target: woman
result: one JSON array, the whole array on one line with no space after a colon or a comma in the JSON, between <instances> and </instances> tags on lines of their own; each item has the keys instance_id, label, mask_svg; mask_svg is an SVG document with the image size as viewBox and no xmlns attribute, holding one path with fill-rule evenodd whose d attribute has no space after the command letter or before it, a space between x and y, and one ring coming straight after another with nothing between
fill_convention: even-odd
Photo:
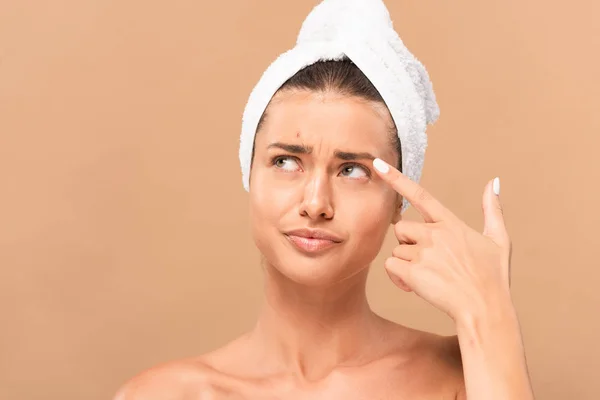
<instances>
[{"instance_id":1,"label":"woman","mask_svg":"<svg viewBox=\"0 0 600 400\"><path fill-rule=\"evenodd\" d=\"M497 178L487 184L483 197L485 228L483 234L473 231L416 182L400 172L411 154L403 150L402 135L387 102L363 71L347 57L311 62L279 86L260 116L252 142L248 180L252 230L255 242L264 257L265 301L254 329L218 350L202 356L165 364L142 373L123 385L116 400L255 399L533 399L519 327L509 290L509 277L511 246L502 215ZM384 265L392 281L403 290L412 291L449 315L456 324L457 336L446 337L419 331L383 319L370 309L364 292L369 266L379 251L390 223L399 243ZM423 217L424 223L402 221L402 212L409 201Z\"/></svg>"}]
</instances>

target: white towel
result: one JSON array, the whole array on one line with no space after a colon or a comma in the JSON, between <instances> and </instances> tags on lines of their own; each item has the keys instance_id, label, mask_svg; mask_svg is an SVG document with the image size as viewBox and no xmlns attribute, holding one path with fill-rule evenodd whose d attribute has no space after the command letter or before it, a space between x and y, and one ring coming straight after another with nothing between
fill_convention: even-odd
<instances>
[{"instance_id":1,"label":"white towel","mask_svg":"<svg viewBox=\"0 0 600 400\"><path fill-rule=\"evenodd\" d=\"M252 152L257 125L271 98L283 83L301 69L320 60L333 60L348 57L365 74L382 96L396 125L401 144L403 173L410 179L418 183L421 176L427 144L426 126L438 120L439 110L428 74L425 68L406 47L394 29L389 13L382 0L324 0L313 9L302 24L295 47L280 55L265 71L251 93L243 114L239 153L244 187L248 191ZM408 208L409 203L405 198L401 212Z\"/></svg>"}]
</instances>

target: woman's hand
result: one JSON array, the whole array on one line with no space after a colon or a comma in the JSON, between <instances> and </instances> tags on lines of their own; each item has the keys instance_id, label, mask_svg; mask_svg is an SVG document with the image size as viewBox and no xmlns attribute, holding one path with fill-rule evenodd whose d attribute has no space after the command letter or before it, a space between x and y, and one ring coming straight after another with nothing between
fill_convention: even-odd
<instances>
[{"instance_id":1,"label":"woman's hand","mask_svg":"<svg viewBox=\"0 0 600 400\"><path fill-rule=\"evenodd\" d=\"M412 204L424 218L425 222L401 221L395 225L395 233L400 243L393 251L393 256L386 260L385 267L392 281L406 291L412 291L447 314L457 322L484 314L491 310L505 309L512 306L509 287L510 279L511 241L506 230L499 198L493 191L493 180L487 184L483 197L483 207L485 226L483 233L476 232L445 207L423 188L389 165L378 159L373 162L379 176Z\"/></svg>"},{"instance_id":2,"label":"woman's hand","mask_svg":"<svg viewBox=\"0 0 600 400\"><path fill-rule=\"evenodd\" d=\"M465 382L464 389L457 398L475 400L534 399L527 368L519 324L510 296L509 285L511 242L506 230L499 198L492 190L493 180L487 184L483 197L485 227L482 234L473 230L429 194L425 189L382 161L376 158L374 165L379 175L399 193L409 200L424 218L425 222L400 221L395 226L395 232L400 244L393 250L393 257L387 259L385 265L389 275L396 284L406 290L411 290L452 317L456 324Z\"/></svg>"}]
</instances>

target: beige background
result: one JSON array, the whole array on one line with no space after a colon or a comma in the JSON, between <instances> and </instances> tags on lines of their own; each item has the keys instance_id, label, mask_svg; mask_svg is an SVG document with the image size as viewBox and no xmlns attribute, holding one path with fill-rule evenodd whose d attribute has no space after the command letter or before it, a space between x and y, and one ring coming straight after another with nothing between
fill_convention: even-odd
<instances>
[{"instance_id":1,"label":"beige background","mask_svg":"<svg viewBox=\"0 0 600 400\"><path fill-rule=\"evenodd\" d=\"M247 197L242 187L237 155L241 113L252 86L276 55L292 46L301 22L317 1L247 0L212 1L70 0L38 1L0 0L0 399L109 400L119 385L136 373L159 362L206 352L251 327L261 295L261 273L248 228ZM481 194L486 181L499 174L506 217L514 241L513 294L522 322L532 377L539 399L597 399L600 392L600 272L599 268L600 138L600 28L596 27L600 4L597 0L551 1L386 1L402 39L430 71L441 109L441 119L430 131L430 143L422 184L473 227L482 227ZM452 334L451 321L424 302L393 287L381 265L394 244L390 236L374 265L368 288L373 307L387 317L423 329ZM419 219L412 207L406 217Z\"/></svg>"}]
</instances>

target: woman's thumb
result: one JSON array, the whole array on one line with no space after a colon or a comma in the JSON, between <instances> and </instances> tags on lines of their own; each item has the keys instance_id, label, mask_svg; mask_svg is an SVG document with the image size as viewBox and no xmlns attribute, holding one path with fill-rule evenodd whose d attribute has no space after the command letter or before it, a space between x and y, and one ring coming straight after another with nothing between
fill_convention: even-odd
<instances>
[{"instance_id":1,"label":"woman's thumb","mask_svg":"<svg viewBox=\"0 0 600 400\"><path fill-rule=\"evenodd\" d=\"M489 237L499 245L508 245L509 239L505 224L502 205L499 197L500 191L500 181L498 177L496 177L486 185L483 196L484 229L483 234Z\"/></svg>"}]
</instances>

